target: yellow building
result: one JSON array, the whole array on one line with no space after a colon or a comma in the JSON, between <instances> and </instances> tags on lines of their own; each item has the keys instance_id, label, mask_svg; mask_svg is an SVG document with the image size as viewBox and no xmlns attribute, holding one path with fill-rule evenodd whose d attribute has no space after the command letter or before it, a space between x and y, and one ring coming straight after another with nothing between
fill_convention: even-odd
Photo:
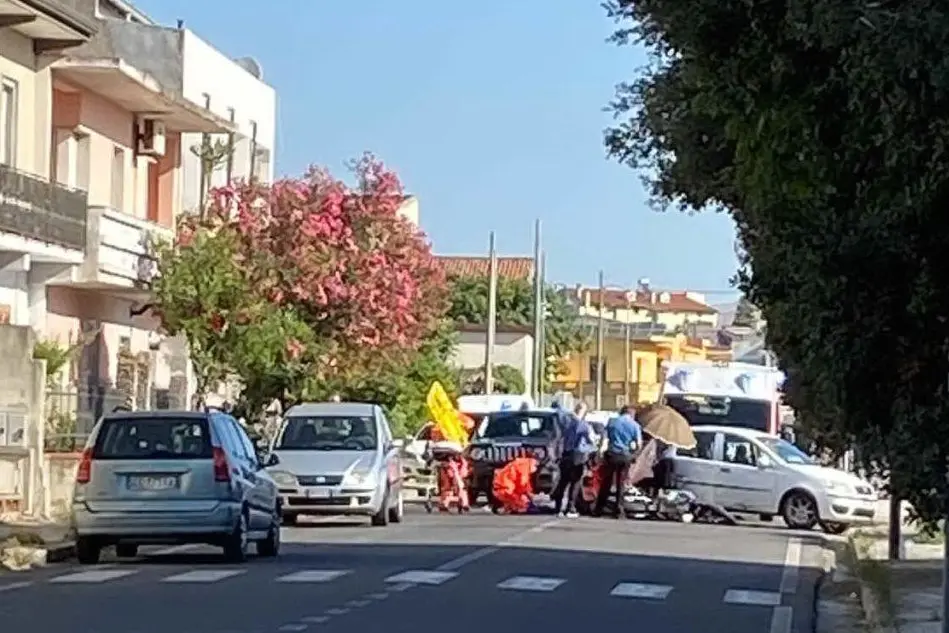
<instances>
[{"instance_id":1,"label":"yellow building","mask_svg":"<svg viewBox=\"0 0 949 633\"><path fill-rule=\"evenodd\" d=\"M655 402L658 398L661 382L661 362L666 361L691 361L706 360L712 347L705 341L691 341L683 334L660 336L635 337L630 340L628 362L626 356L626 341L624 336L615 336L616 328L610 328L609 335L604 337L602 366L603 382L601 407L605 409L615 409L626 403L640 404ZM564 359L565 372L552 383L552 391L567 391L584 400L592 407L596 407L595 398L597 362L595 349Z\"/></svg>"},{"instance_id":2,"label":"yellow building","mask_svg":"<svg viewBox=\"0 0 949 633\"><path fill-rule=\"evenodd\" d=\"M671 331L689 326L702 326L715 328L719 326L718 311L707 303L704 294L687 291L652 291L645 285L631 292L624 289L608 288L604 290L602 300L603 318L622 323L649 324ZM599 289L578 287L570 292L581 316L590 317L599 317L601 301Z\"/></svg>"}]
</instances>

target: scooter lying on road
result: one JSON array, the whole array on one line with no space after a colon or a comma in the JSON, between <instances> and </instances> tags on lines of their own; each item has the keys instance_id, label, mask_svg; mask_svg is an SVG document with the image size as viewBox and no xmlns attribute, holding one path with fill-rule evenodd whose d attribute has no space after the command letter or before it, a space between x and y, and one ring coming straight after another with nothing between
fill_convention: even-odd
<instances>
[{"instance_id":1,"label":"scooter lying on road","mask_svg":"<svg viewBox=\"0 0 949 633\"><path fill-rule=\"evenodd\" d=\"M633 484L626 488L623 501L623 512L628 518L658 520L688 523L697 522L731 525L737 524L736 518L720 507L700 502L694 494L685 490L675 489L661 490L653 496ZM581 493L577 505L578 513L585 515L592 515L597 496L603 483L602 466L598 459L594 459L589 465L581 483ZM607 514L616 514L615 490L611 490L611 494L604 510Z\"/></svg>"}]
</instances>

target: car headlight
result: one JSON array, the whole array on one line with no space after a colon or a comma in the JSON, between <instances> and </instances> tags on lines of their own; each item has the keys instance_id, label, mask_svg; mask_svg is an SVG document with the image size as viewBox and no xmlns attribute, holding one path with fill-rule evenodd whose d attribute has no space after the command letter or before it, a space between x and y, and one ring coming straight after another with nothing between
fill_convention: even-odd
<instances>
[{"instance_id":1,"label":"car headlight","mask_svg":"<svg viewBox=\"0 0 949 633\"><path fill-rule=\"evenodd\" d=\"M281 486L297 486L297 479L293 474L283 471L274 471L270 473L275 483Z\"/></svg>"},{"instance_id":2,"label":"car headlight","mask_svg":"<svg viewBox=\"0 0 949 633\"><path fill-rule=\"evenodd\" d=\"M345 485L356 486L368 485L374 482L374 474L372 470L354 470L345 476L344 483Z\"/></svg>"},{"instance_id":3,"label":"car headlight","mask_svg":"<svg viewBox=\"0 0 949 633\"><path fill-rule=\"evenodd\" d=\"M480 448L472 448L469 453L470 459L474 461L481 461L485 456L485 451Z\"/></svg>"}]
</instances>

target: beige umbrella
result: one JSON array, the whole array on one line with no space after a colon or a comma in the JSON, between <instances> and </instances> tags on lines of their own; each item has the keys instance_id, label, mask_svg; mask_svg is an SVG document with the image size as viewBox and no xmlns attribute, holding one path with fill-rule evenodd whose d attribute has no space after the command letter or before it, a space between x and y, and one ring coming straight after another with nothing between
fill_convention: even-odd
<instances>
[{"instance_id":1,"label":"beige umbrella","mask_svg":"<svg viewBox=\"0 0 949 633\"><path fill-rule=\"evenodd\" d=\"M673 408L666 405L650 405L637 412L637 419L644 431L654 438L673 446L685 449L690 449L696 447L696 439L687 420Z\"/></svg>"}]
</instances>

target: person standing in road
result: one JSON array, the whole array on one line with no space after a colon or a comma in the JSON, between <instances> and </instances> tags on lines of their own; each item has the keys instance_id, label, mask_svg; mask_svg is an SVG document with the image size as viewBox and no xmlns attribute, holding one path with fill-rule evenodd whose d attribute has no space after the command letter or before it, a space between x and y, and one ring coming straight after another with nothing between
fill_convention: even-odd
<instances>
[{"instance_id":1,"label":"person standing in road","mask_svg":"<svg viewBox=\"0 0 949 633\"><path fill-rule=\"evenodd\" d=\"M573 414L565 415L562 429L563 435L562 453L559 464L559 476L557 485L552 495L556 513L561 516L576 517L576 501L581 491L580 484L584 471L584 467L595 448L592 438L592 429L585 419L587 408L585 404L581 402L576 405ZM566 508L563 507L566 495Z\"/></svg>"},{"instance_id":2,"label":"person standing in road","mask_svg":"<svg viewBox=\"0 0 949 633\"><path fill-rule=\"evenodd\" d=\"M602 516L611 490L615 485L616 493L616 519L621 517L627 475L635 453L642 443L642 428L634 417L632 407L625 406L620 409L618 416L610 419L607 424L605 441L607 445L604 457L604 473L594 509L594 516Z\"/></svg>"}]
</instances>

